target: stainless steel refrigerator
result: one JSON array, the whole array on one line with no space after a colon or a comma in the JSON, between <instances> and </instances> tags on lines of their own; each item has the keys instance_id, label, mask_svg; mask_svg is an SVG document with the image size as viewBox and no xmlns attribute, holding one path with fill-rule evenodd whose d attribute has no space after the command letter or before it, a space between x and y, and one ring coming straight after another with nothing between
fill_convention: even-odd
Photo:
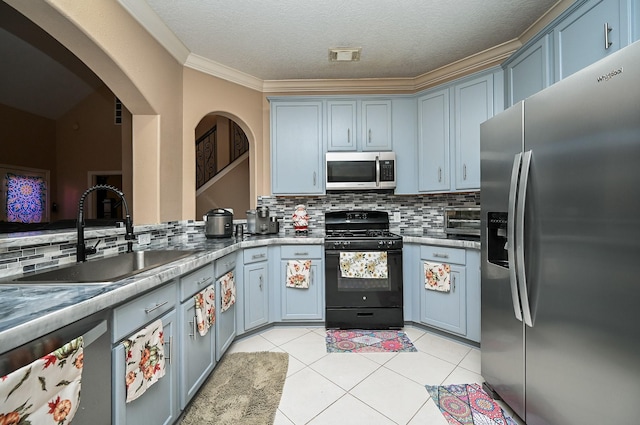
<instances>
[{"instance_id":1,"label":"stainless steel refrigerator","mask_svg":"<svg viewBox=\"0 0 640 425\"><path fill-rule=\"evenodd\" d=\"M640 46L639 41L502 112L481 125L482 299L481 367L487 389L494 390L529 425L640 424Z\"/></svg>"}]
</instances>

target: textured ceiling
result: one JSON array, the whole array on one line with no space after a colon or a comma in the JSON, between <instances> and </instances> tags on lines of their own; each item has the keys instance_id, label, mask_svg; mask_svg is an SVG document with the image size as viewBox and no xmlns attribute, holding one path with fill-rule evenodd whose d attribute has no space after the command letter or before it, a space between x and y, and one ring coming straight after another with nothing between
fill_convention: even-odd
<instances>
[{"instance_id":1,"label":"textured ceiling","mask_svg":"<svg viewBox=\"0 0 640 425\"><path fill-rule=\"evenodd\" d=\"M519 37L532 24L554 5L557 0L332 0L315 1L281 0L276 2L240 0L120 0L124 3L146 2L185 46L192 53L263 80L382 78L415 77ZM362 47L361 61L352 63L330 63L327 49L336 47ZM144 16L134 16L143 21Z\"/></svg>"}]
</instances>

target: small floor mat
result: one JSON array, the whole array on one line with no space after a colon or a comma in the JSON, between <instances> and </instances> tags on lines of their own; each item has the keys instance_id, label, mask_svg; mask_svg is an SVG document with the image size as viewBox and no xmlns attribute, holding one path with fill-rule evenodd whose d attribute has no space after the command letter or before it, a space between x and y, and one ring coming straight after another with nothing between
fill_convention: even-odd
<instances>
[{"instance_id":1,"label":"small floor mat","mask_svg":"<svg viewBox=\"0 0 640 425\"><path fill-rule=\"evenodd\" d=\"M482 388L480 384L458 384L460 385L437 386L424 385L432 399L450 425L517 425L517 422L506 413Z\"/></svg>"},{"instance_id":2,"label":"small floor mat","mask_svg":"<svg viewBox=\"0 0 640 425\"><path fill-rule=\"evenodd\" d=\"M327 330L326 341L327 353L351 353L398 352L415 352L417 351L408 337L404 332L393 330Z\"/></svg>"}]
</instances>

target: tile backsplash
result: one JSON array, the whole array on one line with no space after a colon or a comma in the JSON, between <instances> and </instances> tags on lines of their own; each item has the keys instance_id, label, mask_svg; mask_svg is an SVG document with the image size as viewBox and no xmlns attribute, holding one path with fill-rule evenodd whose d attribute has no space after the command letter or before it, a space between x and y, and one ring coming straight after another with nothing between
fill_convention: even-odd
<instances>
[{"instance_id":1,"label":"tile backsplash","mask_svg":"<svg viewBox=\"0 0 640 425\"><path fill-rule=\"evenodd\" d=\"M301 204L306 206L307 212L310 217L309 226L310 231L319 230L324 230L324 212L331 211L361 209L364 210L381 210L386 211L390 214L391 226L401 231L409 229L413 230L420 229L434 231L444 231L444 208L448 206L480 206L480 192L460 193L452 193L429 195L399 195L377 192L338 192L315 197L285 197L259 196L257 202L258 206L268 206L271 214L284 218L282 227L284 231L292 230L292 223L291 219L296 205ZM400 222L393 222L395 212L400 212Z\"/></svg>"}]
</instances>

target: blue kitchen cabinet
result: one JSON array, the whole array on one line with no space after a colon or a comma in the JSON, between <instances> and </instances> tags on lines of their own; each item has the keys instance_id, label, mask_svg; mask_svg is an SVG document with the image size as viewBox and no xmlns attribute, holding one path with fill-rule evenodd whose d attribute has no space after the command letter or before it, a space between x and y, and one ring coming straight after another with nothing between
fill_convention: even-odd
<instances>
[{"instance_id":1,"label":"blue kitchen cabinet","mask_svg":"<svg viewBox=\"0 0 640 425\"><path fill-rule=\"evenodd\" d=\"M357 148L357 137L356 133L357 125L357 101L353 100L327 100L327 132L328 138L327 151L355 151Z\"/></svg>"},{"instance_id":2,"label":"blue kitchen cabinet","mask_svg":"<svg viewBox=\"0 0 640 425\"><path fill-rule=\"evenodd\" d=\"M419 282L421 289L420 321L424 324L465 337L467 332L467 319L466 264L465 249L422 245L417 273L420 277ZM443 292L426 289L424 282L424 261L450 265L450 292Z\"/></svg>"},{"instance_id":3,"label":"blue kitchen cabinet","mask_svg":"<svg viewBox=\"0 0 640 425\"><path fill-rule=\"evenodd\" d=\"M454 116L455 128L455 181L453 186L454 190L480 190L480 124L494 115L494 74L489 74L459 83L454 86L454 93L455 97L454 104L455 112Z\"/></svg>"},{"instance_id":4,"label":"blue kitchen cabinet","mask_svg":"<svg viewBox=\"0 0 640 425\"><path fill-rule=\"evenodd\" d=\"M393 151L396 155L396 171L397 185L395 190L395 194L414 194L418 193L418 180L416 177L418 174L418 146L417 142L418 138L417 99L413 96L397 96L392 99L392 125Z\"/></svg>"},{"instance_id":5,"label":"blue kitchen cabinet","mask_svg":"<svg viewBox=\"0 0 640 425\"><path fill-rule=\"evenodd\" d=\"M631 8L628 0L592 0L585 3L555 25L553 33L554 47L555 81L560 81L568 76L629 44L632 39L628 21L628 12Z\"/></svg>"},{"instance_id":6,"label":"blue kitchen cabinet","mask_svg":"<svg viewBox=\"0 0 640 425\"><path fill-rule=\"evenodd\" d=\"M271 190L273 195L287 195L320 194L324 193L324 159L323 136L323 101L316 100L285 101L270 99L271 109Z\"/></svg>"},{"instance_id":7,"label":"blue kitchen cabinet","mask_svg":"<svg viewBox=\"0 0 640 425\"><path fill-rule=\"evenodd\" d=\"M391 100L363 100L361 103L362 112L361 135L361 141L362 151L388 151L392 150L392 105Z\"/></svg>"},{"instance_id":8,"label":"blue kitchen cabinet","mask_svg":"<svg viewBox=\"0 0 640 425\"><path fill-rule=\"evenodd\" d=\"M178 370L180 361L178 348L174 345L178 343L176 303L178 297L176 281L172 282L150 292L114 309L113 314L112 342L114 345L112 350L113 390L113 423L119 425L147 423L169 425L175 422L179 416L178 393ZM138 398L126 404L126 351L121 341L158 319L162 320L164 340L165 360L165 375L152 385Z\"/></svg>"},{"instance_id":9,"label":"blue kitchen cabinet","mask_svg":"<svg viewBox=\"0 0 640 425\"><path fill-rule=\"evenodd\" d=\"M180 297L181 303L179 308L180 314L180 363L180 408L184 409L207 378L215 366L215 324L210 328L204 336L200 335L197 326L195 307L195 295L214 283L214 264L209 264L180 278Z\"/></svg>"},{"instance_id":10,"label":"blue kitchen cabinet","mask_svg":"<svg viewBox=\"0 0 640 425\"><path fill-rule=\"evenodd\" d=\"M324 321L324 272L323 245L283 245L280 249L280 278L278 282L281 296L281 318L282 322L291 321ZM288 260L307 260L311 260L310 283L308 288L298 288L286 287L287 267Z\"/></svg>"},{"instance_id":11,"label":"blue kitchen cabinet","mask_svg":"<svg viewBox=\"0 0 640 425\"><path fill-rule=\"evenodd\" d=\"M506 76L506 82L507 106L511 106L549 86L552 80L552 72L550 64L550 53L551 35L548 33L541 38L512 57L504 65Z\"/></svg>"},{"instance_id":12,"label":"blue kitchen cabinet","mask_svg":"<svg viewBox=\"0 0 640 425\"><path fill-rule=\"evenodd\" d=\"M244 331L246 331L267 324L269 320L268 261L268 254L267 247L259 247L244 249L244 290L243 294L242 305L244 312Z\"/></svg>"},{"instance_id":13,"label":"blue kitchen cabinet","mask_svg":"<svg viewBox=\"0 0 640 425\"><path fill-rule=\"evenodd\" d=\"M218 259L214 263L214 267L216 279L215 289L216 295L216 319L215 323L216 341L216 361L220 360L224 353L232 343L236 335L236 310L238 307L238 303L242 302L242 294L238 293L238 289L241 284L235 273L236 267L236 253L230 253ZM236 285L236 303L223 312L221 307L222 293L220 278L229 272L233 272Z\"/></svg>"},{"instance_id":14,"label":"blue kitchen cabinet","mask_svg":"<svg viewBox=\"0 0 640 425\"><path fill-rule=\"evenodd\" d=\"M450 160L450 90L448 87L430 92L418 98L418 156L419 160L418 177L418 192L441 192L450 190L449 172Z\"/></svg>"}]
</instances>

